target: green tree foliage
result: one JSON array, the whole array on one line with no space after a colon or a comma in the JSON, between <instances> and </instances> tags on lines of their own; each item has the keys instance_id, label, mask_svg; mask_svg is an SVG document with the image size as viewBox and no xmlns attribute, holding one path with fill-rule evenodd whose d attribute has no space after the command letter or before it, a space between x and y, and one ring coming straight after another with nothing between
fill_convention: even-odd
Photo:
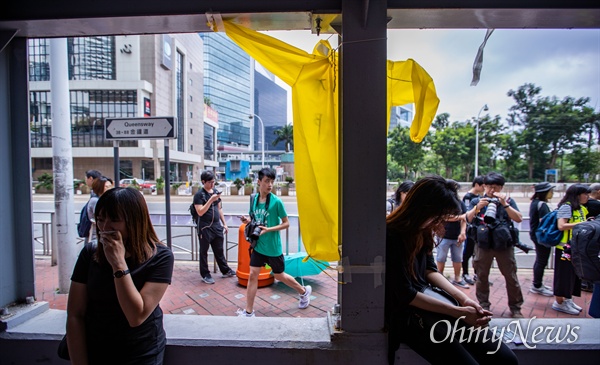
<instances>
[{"instance_id":1,"label":"green tree foliage","mask_svg":"<svg viewBox=\"0 0 600 365\"><path fill-rule=\"evenodd\" d=\"M519 141L524 147L529 166L529 178L534 179L534 167L540 164L538 159L542 159L546 168L555 168L557 159L559 155L583 142L582 134L586 126L593 122L597 117L591 108L586 106L590 98L580 98L566 97L561 100L555 97L540 97L541 88L528 83L515 90L509 90L507 95L513 98L515 103L510 109L509 124L523 127L525 131L521 136L523 138Z\"/></svg>"},{"instance_id":2,"label":"green tree foliage","mask_svg":"<svg viewBox=\"0 0 600 365\"><path fill-rule=\"evenodd\" d=\"M278 129L274 130L274 134L276 135L276 139L272 143L273 146L276 146L280 142L285 142L285 151L290 153L290 149L293 150L293 125L289 124L291 125L286 125Z\"/></svg>"},{"instance_id":3,"label":"green tree foliage","mask_svg":"<svg viewBox=\"0 0 600 365\"><path fill-rule=\"evenodd\" d=\"M514 90L509 90L507 95L514 100L506 121L502 121L498 115L493 117L488 114L465 121L451 121L449 113L442 113L436 116L429 133L420 145L414 144L408 136L409 128L396 128L389 134L388 153L388 179L399 180L426 174L436 174L462 181L472 181L474 168L476 131L479 121L479 174L485 174L491 171L502 172L509 181L540 181L544 179L546 169L556 169L560 163L560 178L565 181L577 180L582 182L584 174L588 173L591 178L600 172L600 153L594 151L595 143L600 143L600 114L588 105L589 98L576 98L568 96L564 98L542 96L540 87L527 83Z\"/></svg>"},{"instance_id":4,"label":"green tree foliage","mask_svg":"<svg viewBox=\"0 0 600 365\"><path fill-rule=\"evenodd\" d=\"M600 152L593 152L590 148L582 147L574 148L567 158L571 165L570 172L575 175L578 181L585 182L585 174L587 173L591 177L600 172Z\"/></svg>"},{"instance_id":5,"label":"green tree foliage","mask_svg":"<svg viewBox=\"0 0 600 365\"><path fill-rule=\"evenodd\" d=\"M423 150L423 143L419 144L415 143L410 139L409 132L409 128L400 126L393 129L389 136L388 151L393 161L404 169L404 174L403 178L407 178L407 177L411 171L417 172L425 154Z\"/></svg>"}]
</instances>

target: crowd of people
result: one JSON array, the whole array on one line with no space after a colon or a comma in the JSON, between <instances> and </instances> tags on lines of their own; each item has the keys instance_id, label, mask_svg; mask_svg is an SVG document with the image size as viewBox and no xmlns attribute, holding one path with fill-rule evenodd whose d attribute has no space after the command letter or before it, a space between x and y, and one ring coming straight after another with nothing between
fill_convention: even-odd
<instances>
[{"instance_id":1,"label":"crowd of people","mask_svg":"<svg viewBox=\"0 0 600 365\"><path fill-rule=\"evenodd\" d=\"M516 358L510 349L501 346L493 356L486 354L488 344L477 340L464 342L436 341L433 324L445 320L462 328L485 327L491 316L490 287L489 275L494 258L506 284L509 310L513 318L522 318L521 308L524 300L518 277L514 246L522 246L515 223L522 223L523 217L515 200L503 192L505 180L501 174L493 172L475 178L470 189L460 201L458 197L459 185L454 181L434 176L421 179L408 191L402 191L403 199L387 215L386 266L395 270L386 270L386 324L389 331L389 362L393 363L396 349L400 343L405 343L432 364L443 364L451 357L462 363L516 363ZM600 184L574 184L567 189L557 206L557 225L563 236L555 250L553 288L543 284L543 277L552 250L537 242L535 232L544 216L550 212L554 186L546 181L535 185L529 211L530 223L530 236L535 246L536 255L530 292L545 296L554 296L553 310L577 316L583 309L572 300L572 296L580 296L582 285L570 261L570 242L575 225L597 217L600 212ZM589 283L594 289L588 314L598 319L600 312L600 284ZM449 250L451 254L453 274L446 278L443 275ZM464 292L455 288L469 289L474 283L476 301L471 300ZM473 277L469 273L468 259L473 257ZM442 297L429 294L433 288L442 292ZM460 267L464 270L460 278ZM437 351L431 351L433 344Z\"/></svg>"},{"instance_id":2,"label":"crowd of people","mask_svg":"<svg viewBox=\"0 0 600 365\"><path fill-rule=\"evenodd\" d=\"M475 178L470 190L460 199L458 182L435 176L401 183L387 204L386 267L395 269L386 271L386 326L389 332L389 358L391 362L400 342L404 342L431 363L443 363L451 356L465 363L517 363L516 357L507 346L493 341L435 342L442 351L429 351L434 340L430 335L431 321L456 320L461 328L486 327L492 316L489 275L494 259L505 281L511 317L522 318L521 307L524 301L517 273L517 264L513 247L519 239L515 224L524 219L514 199L504 192L505 179L501 174L492 172ZM166 343L159 303L171 281L174 262L173 254L156 236L143 195L133 188L112 188L113 181L95 170L86 171L86 183L93 189L86 210L93 227L74 269L67 310L67 342L72 363L122 363L161 364ZM583 310L571 298L580 295L582 284L570 262L570 243L573 227L600 214L600 184L574 184L567 189L557 206L558 229L564 232L560 244L555 248L553 288L543 284L543 278L552 250L538 242L534 233L541 220L550 212L554 186L547 182L535 184L529 210L531 238L536 248L531 293L556 297L551 309L577 316ZM238 309L238 317L253 317L260 269L268 264L275 278L295 290L299 296L299 309L309 307L312 287L302 286L286 272L279 231L287 229L289 222L283 202L272 191L276 171L265 167L258 173L258 191L249 209L249 215L239 217L243 224L255 223L260 231L250 250L250 265L245 308ZM207 264L208 248L212 249L223 278L236 276L223 254L224 234L228 229L224 216L220 194L215 187L215 175L206 170L201 176L203 188L194 196L192 206L197 214L197 231L200 244L200 280L207 284L215 284ZM600 290L596 284L589 312L593 317L600 317ZM447 278L443 275L449 252L452 264L452 274ZM469 290L474 284L476 301L457 288ZM116 342L121 350L108 352L103 350ZM472 257L473 276L468 264Z\"/></svg>"}]
</instances>

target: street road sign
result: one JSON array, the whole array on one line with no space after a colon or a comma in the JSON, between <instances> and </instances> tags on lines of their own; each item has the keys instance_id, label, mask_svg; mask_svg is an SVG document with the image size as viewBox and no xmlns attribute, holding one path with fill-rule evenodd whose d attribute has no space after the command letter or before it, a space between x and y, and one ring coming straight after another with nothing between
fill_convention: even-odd
<instances>
[{"instance_id":1,"label":"street road sign","mask_svg":"<svg viewBox=\"0 0 600 365\"><path fill-rule=\"evenodd\" d=\"M105 126L105 140L128 140L151 139L176 139L176 117L147 117L145 118L112 118L106 119Z\"/></svg>"}]
</instances>

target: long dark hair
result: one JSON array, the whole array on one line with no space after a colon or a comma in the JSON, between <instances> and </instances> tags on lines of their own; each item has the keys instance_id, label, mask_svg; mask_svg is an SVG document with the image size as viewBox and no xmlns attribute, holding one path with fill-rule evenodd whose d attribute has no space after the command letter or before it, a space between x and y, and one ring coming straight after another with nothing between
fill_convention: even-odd
<instances>
[{"instance_id":1,"label":"long dark hair","mask_svg":"<svg viewBox=\"0 0 600 365\"><path fill-rule=\"evenodd\" d=\"M432 252L434 245L433 233L451 216L461 214L460 201L457 192L457 183L451 180L447 180L439 176L428 176L416 182L398 209L392 212L386 219L387 230L398 232L402 238L403 250L408 260L408 270L414 278L414 261L417 254L425 247L428 252Z\"/></svg>"},{"instance_id":2,"label":"long dark hair","mask_svg":"<svg viewBox=\"0 0 600 365\"><path fill-rule=\"evenodd\" d=\"M414 182L410 180L406 180L399 185L394 195L394 199L396 206L397 206L401 205L402 201L401 200L401 193L406 193L413 187L415 183Z\"/></svg>"},{"instance_id":3,"label":"long dark hair","mask_svg":"<svg viewBox=\"0 0 600 365\"><path fill-rule=\"evenodd\" d=\"M578 198L582 194L589 194L591 191L589 187L585 185L581 184L573 184L566 190L565 194L559 203L558 207L568 203L570 204L573 211L580 209L581 205Z\"/></svg>"},{"instance_id":4,"label":"long dark hair","mask_svg":"<svg viewBox=\"0 0 600 365\"><path fill-rule=\"evenodd\" d=\"M105 191L99 199L95 208L95 217L97 221L101 218L108 218L113 221L125 221L127 229L128 237L124 243L126 251L135 263L139 264L144 262L151 258L155 250L157 245L162 244L158 238L151 222L147 204L142 194L134 188L114 188ZM95 259L102 264L107 262L100 240L98 240L98 249L96 250ZM97 225L97 237L101 237L101 233Z\"/></svg>"}]
</instances>

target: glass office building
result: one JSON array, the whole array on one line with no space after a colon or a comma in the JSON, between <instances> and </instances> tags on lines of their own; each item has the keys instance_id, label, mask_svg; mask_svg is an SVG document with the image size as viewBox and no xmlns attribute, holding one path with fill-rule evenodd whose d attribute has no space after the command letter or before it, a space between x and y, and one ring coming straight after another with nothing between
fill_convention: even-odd
<instances>
[{"instance_id":1,"label":"glass office building","mask_svg":"<svg viewBox=\"0 0 600 365\"><path fill-rule=\"evenodd\" d=\"M280 151L285 150L285 146L284 142L280 142L274 147L272 143L276 138L274 131L282 127L287 124L287 91L283 88L275 83L273 75L262 69L262 67L257 66L254 75L254 113L260 117L264 123L265 133L265 150L276 150ZM256 121L254 127L254 150L261 150L261 135L260 124Z\"/></svg>"},{"instance_id":2,"label":"glass office building","mask_svg":"<svg viewBox=\"0 0 600 365\"><path fill-rule=\"evenodd\" d=\"M249 117L251 113L250 109L251 103L251 64L249 56L223 33L199 33L204 43L204 97L210 100L210 106L219 113L219 128L217 132L217 141L218 145L250 146L250 126L252 121Z\"/></svg>"}]
</instances>

